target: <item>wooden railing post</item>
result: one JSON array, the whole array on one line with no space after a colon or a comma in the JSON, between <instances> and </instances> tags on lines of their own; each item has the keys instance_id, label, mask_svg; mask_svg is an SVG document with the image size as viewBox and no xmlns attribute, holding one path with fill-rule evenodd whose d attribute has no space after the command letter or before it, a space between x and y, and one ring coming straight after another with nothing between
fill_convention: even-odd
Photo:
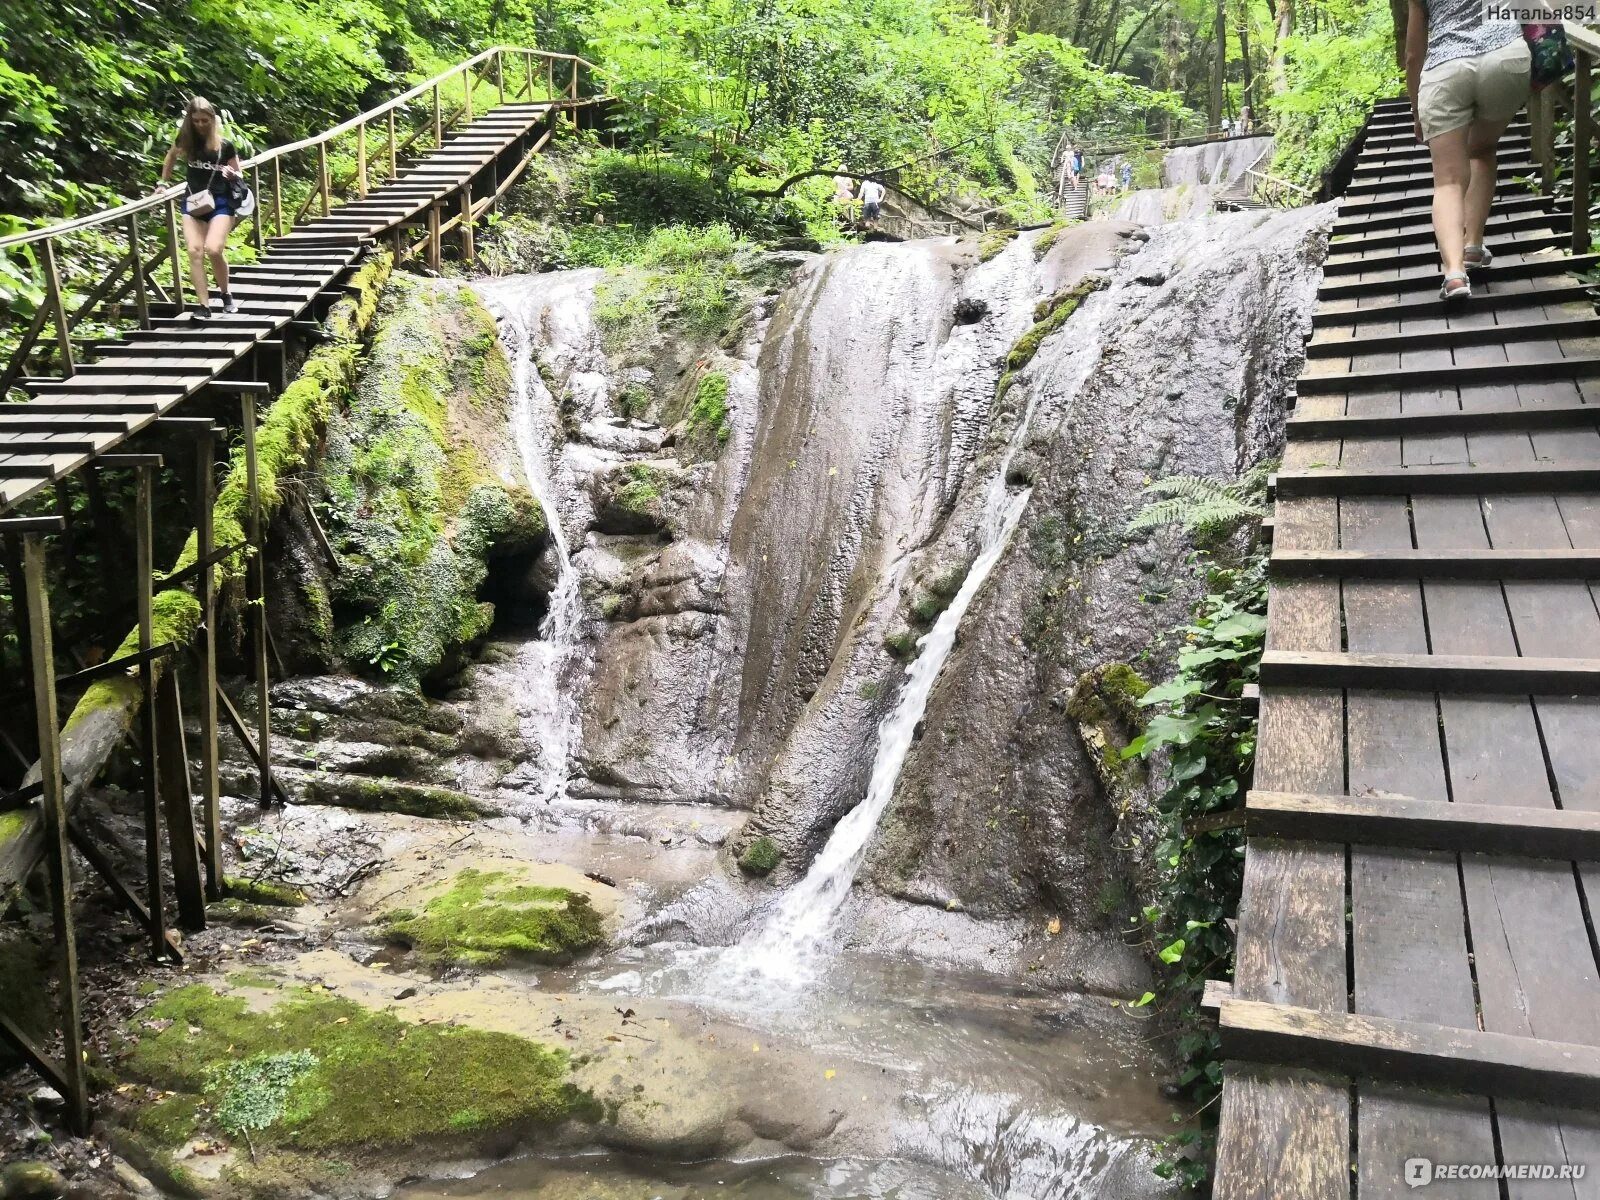
<instances>
[{"instance_id":1,"label":"wooden railing post","mask_svg":"<svg viewBox=\"0 0 1600 1200\"><path fill-rule=\"evenodd\" d=\"M398 146L395 109L390 109L388 115L387 139L388 143L388 178L391 182L398 176Z\"/></svg>"},{"instance_id":2,"label":"wooden railing post","mask_svg":"<svg viewBox=\"0 0 1600 1200\"><path fill-rule=\"evenodd\" d=\"M70 328L61 291L53 239L47 239L42 243L46 293L46 301L56 328L58 348L61 357L62 373L63 377L72 377L75 372L70 335Z\"/></svg>"},{"instance_id":3,"label":"wooden railing post","mask_svg":"<svg viewBox=\"0 0 1600 1200\"><path fill-rule=\"evenodd\" d=\"M579 120L576 105L579 98L579 75L580 65L577 59L573 57L572 64L572 75L569 86L569 98L574 107L570 111L570 117L572 128L577 129Z\"/></svg>"},{"instance_id":4,"label":"wooden railing post","mask_svg":"<svg viewBox=\"0 0 1600 1200\"><path fill-rule=\"evenodd\" d=\"M212 900L222 899L222 870L218 764L216 680L216 569L210 560L214 550L215 448L213 429L208 424L195 439L195 469L194 492L197 560L200 566L194 589L201 608L201 626L197 634L198 713L200 720L200 775L205 848L207 895Z\"/></svg>"},{"instance_id":5,"label":"wooden railing post","mask_svg":"<svg viewBox=\"0 0 1600 1200\"><path fill-rule=\"evenodd\" d=\"M154 466L141 462L135 466L135 516L136 600L138 651L147 657L138 665L141 696L139 745L143 761L146 911L151 957L158 961L166 956L167 948L160 849L159 748L156 697L155 662L147 656L154 646L153 591L153 512Z\"/></svg>"},{"instance_id":6,"label":"wooden railing post","mask_svg":"<svg viewBox=\"0 0 1600 1200\"><path fill-rule=\"evenodd\" d=\"M284 229L282 203L281 170L280 160L277 156L272 159L273 179L273 197L275 236L283 237Z\"/></svg>"},{"instance_id":7,"label":"wooden railing post","mask_svg":"<svg viewBox=\"0 0 1600 1200\"><path fill-rule=\"evenodd\" d=\"M252 186L256 199L256 207L252 218L253 222L252 238L255 249L258 255L262 253L264 246L264 216L261 203L261 172L259 167L254 167L252 171Z\"/></svg>"},{"instance_id":8,"label":"wooden railing post","mask_svg":"<svg viewBox=\"0 0 1600 1200\"><path fill-rule=\"evenodd\" d=\"M545 61L546 73L546 98L551 101L554 101L556 94L553 79L554 66L553 65L554 60L547 57Z\"/></svg>"},{"instance_id":9,"label":"wooden railing post","mask_svg":"<svg viewBox=\"0 0 1600 1200\"><path fill-rule=\"evenodd\" d=\"M1533 157L1538 167L1542 190L1548 194L1552 191L1554 184L1553 118L1551 94L1548 88L1534 93L1529 102L1529 113L1533 147Z\"/></svg>"},{"instance_id":10,"label":"wooden railing post","mask_svg":"<svg viewBox=\"0 0 1600 1200\"><path fill-rule=\"evenodd\" d=\"M148 307L147 286L138 227L138 213L128 215L128 233L136 311L140 329L147 329L151 328Z\"/></svg>"},{"instance_id":11,"label":"wooden railing post","mask_svg":"<svg viewBox=\"0 0 1600 1200\"><path fill-rule=\"evenodd\" d=\"M1590 73L1592 59L1584 49L1576 48L1574 53L1573 160L1572 236L1571 245L1573 254L1587 254L1590 248L1590 212L1591 184L1590 160L1595 125Z\"/></svg>"},{"instance_id":12,"label":"wooden railing post","mask_svg":"<svg viewBox=\"0 0 1600 1200\"><path fill-rule=\"evenodd\" d=\"M25 603L32 618L29 630L18 630L19 639L28 636L42 788L41 811L58 970L62 1039L62 1067L69 1124L75 1131L86 1132L89 1124L88 1091L85 1067L80 980L71 904L72 888L71 867L57 725L55 670L46 578L45 550L39 535L30 533L24 536Z\"/></svg>"},{"instance_id":13,"label":"wooden railing post","mask_svg":"<svg viewBox=\"0 0 1600 1200\"><path fill-rule=\"evenodd\" d=\"M501 51L496 50L494 62L495 66L495 79L499 100L499 104L504 105L506 101L503 60Z\"/></svg>"},{"instance_id":14,"label":"wooden railing post","mask_svg":"<svg viewBox=\"0 0 1600 1200\"><path fill-rule=\"evenodd\" d=\"M524 92L526 99L531 101L533 97L534 79L534 68L533 55L531 51L524 51L525 82Z\"/></svg>"},{"instance_id":15,"label":"wooden railing post","mask_svg":"<svg viewBox=\"0 0 1600 1200\"><path fill-rule=\"evenodd\" d=\"M441 238L440 228L441 222L439 205L435 203L428 208L427 223L428 235L426 253L427 267L437 273L442 266Z\"/></svg>"},{"instance_id":16,"label":"wooden railing post","mask_svg":"<svg viewBox=\"0 0 1600 1200\"><path fill-rule=\"evenodd\" d=\"M252 654L257 700L257 741L259 757L260 802L264 808L272 802L271 730L268 627L266 614L265 525L260 492L257 444L257 408L254 395L246 391L241 397L243 443L248 503L246 511L245 535L253 550L246 567L246 601L251 611Z\"/></svg>"},{"instance_id":17,"label":"wooden railing post","mask_svg":"<svg viewBox=\"0 0 1600 1200\"><path fill-rule=\"evenodd\" d=\"M368 193L367 170L367 149L366 126L365 121L357 127L357 192L358 198L365 198Z\"/></svg>"},{"instance_id":18,"label":"wooden railing post","mask_svg":"<svg viewBox=\"0 0 1600 1200\"><path fill-rule=\"evenodd\" d=\"M168 245L173 277L174 301L180 311L185 307L183 262L180 250L179 227L176 201L169 200L166 204Z\"/></svg>"},{"instance_id":19,"label":"wooden railing post","mask_svg":"<svg viewBox=\"0 0 1600 1200\"><path fill-rule=\"evenodd\" d=\"M331 193L326 142L318 142L317 148L318 189L321 212L324 217L331 213Z\"/></svg>"},{"instance_id":20,"label":"wooden railing post","mask_svg":"<svg viewBox=\"0 0 1600 1200\"><path fill-rule=\"evenodd\" d=\"M473 222L473 205L470 182L462 186L460 193L460 236L463 261L469 264L473 262L475 257Z\"/></svg>"},{"instance_id":21,"label":"wooden railing post","mask_svg":"<svg viewBox=\"0 0 1600 1200\"><path fill-rule=\"evenodd\" d=\"M441 146L443 140L442 109L440 89L436 83L432 90L433 124L434 140L435 146Z\"/></svg>"},{"instance_id":22,"label":"wooden railing post","mask_svg":"<svg viewBox=\"0 0 1600 1200\"><path fill-rule=\"evenodd\" d=\"M464 66L462 72L464 95L463 120L470 123L473 119L473 104L472 95L474 84L471 67Z\"/></svg>"}]
</instances>

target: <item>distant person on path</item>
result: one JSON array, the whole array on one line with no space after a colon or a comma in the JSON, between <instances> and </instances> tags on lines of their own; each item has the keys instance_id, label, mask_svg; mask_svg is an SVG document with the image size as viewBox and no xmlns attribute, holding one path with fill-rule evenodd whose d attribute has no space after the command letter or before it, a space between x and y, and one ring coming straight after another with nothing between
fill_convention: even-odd
<instances>
[{"instance_id":1,"label":"distant person on path","mask_svg":"<svg viewBox=\"0 0 1600 1200\"><path fill-rule=\"evenodd\" d=\"M886 188L879 182L871 178L862 180L859 195L863 205L863 222L868 225L873 224L880 216L882 202L886 194Z\"/></svg>"},{"instance_id":2,"label":"distant person on path","mask_svg":"<svg viewBox=\"0 0 1600 1200\"><path fill-rule=\"evenodd\" d=\"M156 191L169 184L180 155L186 164L186 192L182 205L184 234L197 304L191 311L192 319L209 319L212 313L205 267L209 258L223 312L231 314L239 309L229 290L229 270L225 250L227 238L246 203L254 200L243 183L237 150L233 143L223 137L218 113L207 99L196 96L189 102L174 142L166 153Z\"/></svg>"},{"instance_id":3,"label":"distant person on path","mask_svg":"<svg viewBox=\"0 0 1600 1200\"><path fill-rule=\"evenodd\" d=\"M1122 190L1127 190L1131 188L1133 170L1130 162L1124 161L1121 166L1120 171L1120 182Z\"/></svg>"},{"instance_id":4,"label":"distant person on path","mask_svg":"<svg viewBox=\"0 0 1600 1200\"><path fill-rule=\"evenodd\" d=\"M1429 147L1434 177L1433 224L1444 270L1440 299L1463 299L1471 297L1470 271L1489 267L1492 256L1484 245L1484 230L1496 188L1497 146L1503 131L1530 95L1530 51L1517 22L1483 22L1481 0L1410 0L1406 53L1407 82L1413 108L1415 135Z\"/></svg>"},{"instance_id":5,"label":"distant person on path","mask_svg":"<svg viewBox=\"0 0 1600 1200\"><path fill-rule=\"evenodd\" d=\"M1239 132L1246 134L1253 132L1254 125L1253 118L1253 113L1250 106L1244 106L1241 110L1239 122Z\"/></svg>"},{"instance_id":6,"label":"distant person on path","mask_svg":"<svg viewBox=\"0 0 1600 1200\"><path fill-rule=\"evenodd\" d=\"M835 204L847 206L854 200L855 179L847 173L848 169L847 165L841 164L839 171L833 178L834 191L832 199Z\"/></svg>"},{"instance_id":7,"label":"distant person on path","mask_svg":"<svg viewBox=\"0 0 1600 1200\"><path fill-rule=\"evenodd\" d=\"M1081 178L1084 165L1084 159L1081 149L1074 148L1072 152L1072 172L1075 178Z\"/></svg>"},{"instance_id":8,"label":"distant person on path","mask_svg":"<svg viewBox=\"0 0 1600 1200\"><path fill-rule=\"evenodd\" d=\"M1220 131L1222 139L1231 136L1232 130L1229 117L1223 116L1220 122Z\"/></svg>"}]
</instances>

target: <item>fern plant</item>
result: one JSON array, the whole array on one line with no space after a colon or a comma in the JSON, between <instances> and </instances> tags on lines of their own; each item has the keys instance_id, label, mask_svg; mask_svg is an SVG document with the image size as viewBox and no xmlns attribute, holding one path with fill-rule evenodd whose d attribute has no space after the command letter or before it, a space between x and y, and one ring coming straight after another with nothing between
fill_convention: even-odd
<instances>
[{"instance_id":1,"label":"fern plant","mask_svg":"<svg viewBox=\"0 0 1600 1200\"><path fill-rule=\"evenodd\" d=\"M1144 495L1154 498L1140 509L1129 522L1126 532L1135 534L1170 525L1179 525L1185 532L1208 540L1225 538L1247 522L1260 521L1266 514L1266 489L1268 477L1276 467L1276 462L1262 462L1236 480L1221 480L1189 475L1176 475L1157 480L1144 489Z\"/></svg>"}]
</instances>

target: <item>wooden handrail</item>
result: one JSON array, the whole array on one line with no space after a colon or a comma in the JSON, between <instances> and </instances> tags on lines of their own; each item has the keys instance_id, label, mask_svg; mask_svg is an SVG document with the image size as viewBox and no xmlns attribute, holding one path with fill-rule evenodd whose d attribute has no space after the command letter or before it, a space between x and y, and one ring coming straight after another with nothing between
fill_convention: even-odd
<instances>
[{"instance_id":1,"label":"wooden handrail","mask_svg":"<svg viewBox=\"0 0 1600 1200\"><path fill-rule=\"evenodd\" d=\"M594 64L577 55L510 46L495 46L439 74L375 108L359 114L325 132L282 146L272 148L242 163L244 168L260 167L298 151L325 145L333 139L387 115L485 61L507 54L538 57L552 64L557 61L573 62L575 86L578 67L586 66L598 72ZM178 184L143 198L71 220L0 238L0 250L47 240L125 219L182 198L184 185ZM552 96L550 104L571 105L573 99L559 100Z\"/></svg>"}]
</instances>

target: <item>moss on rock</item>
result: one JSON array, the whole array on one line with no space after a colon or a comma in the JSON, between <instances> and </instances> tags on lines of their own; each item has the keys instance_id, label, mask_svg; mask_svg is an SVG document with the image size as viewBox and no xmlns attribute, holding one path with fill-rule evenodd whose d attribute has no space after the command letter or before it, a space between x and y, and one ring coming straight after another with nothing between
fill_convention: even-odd
<instances>
[{"instance_id":1,"label":"moss on rock","mask_svg":"<svg viewBox=\"0 0 1600 1200\"><path fill-rule=\"evenodd\" d=\"M281 907L296 907L307 903L307 897L304 891L294 886L267 879L251 879L238 876L225 875L221 884L225 896L249 903Z\"/></svg>"},{"instance_id":2,"label":"moss on rock","mask_svg":"<svg viewBox=\"0 0 1600 1200\"><path fill-rule=\"evenodd\" d=\"M483 871L470 867L459 872L446 890L425 902L420 912L401 910L385 913L379 920L384 937L413 949L433 964L462 963L484 966L519 957L543 961L564 961L603 942L603 923L586 895L564 888L529 884L521 871Z\"/></svg>"},{"instance_id":3,"label":"moss on rock","mask_svg":"<svg viewBox=\"0 0 1600 1200\"><path fill-rule=\"evenodd\" d=\"M172 1147L196 1133L227 1134L218 1114L235 1113L234 1127L250 1129L253 1145L305 1151L340 1150L375 1154L437 1138L550 1124L572 1117L599 1119L598 1104L568 1081L569 1065L565 1052L513 1035L461 1027L409 1024L390 1014L308 988L292 988L267 1009L199 984L176 990L142 1013L127 1031L136 1040L122 1060L123 1073L135 1080L175 1094L134 1120L139 1131ZM271 1073L264 1088L262 1065L292 1055L294 1070Z\"/></svg>"},{"instance_id":4,"label":"moss on rock","mask_svg":"<svg viewBox=\"0 0 1600 1200\"><path fill-rule=\"evenodd\" d=\"M777 867L782 857L781 850L773 839L767 836L760 836L753 840L738 859L738 865L744 872L755 875L766 875Z\"/></svg>"},{"instance_id":5,"label":"moss on rock","mask_svg":"<svg viewBox=\"0 0 1600 1200\"><path fill-rule=\"evenodd\" d=\"M301 796L302 802L377 812L389 812L434 819L469 820L502 815L499 807L477 797L442 787L345 774L323 774L306 777Z\"/></svg>"},{"instance_id":6,"label":"moss on rock","mask_svg":"<svg viewBox=\"0 0 1600 1200\"><path fill-rule=\"evenodd\" d=\"M329 494L328 532L342 560L333 595L341 620L335 646L348 665L414 685L442 664L453 649L481 638L493 621L493 609L476 598L486 576L485 559L495 553L520 553L538 543L546 533L542 513L532 497L493 478L486 464L482 430L501 428L510 388L509 369L496 337L493 319L469 289L397 277L385 295L370 357L345 414L330 427L325 471Z\"/></svg>"},{"instance_id":7,"label":"moss on rock","mask_svg":"<svg viewBox=\"0 0 1600 1200\"><path fill-rule=\"evenodd\" d=\"M887 634L883 640L884 648L898 661L908 661L916 657L917 649L918 635L910 630L902 629Z\"/></svg>"},{"instance_id":8,"label":"moss on rock","mask_svg":"<svg viewBox=\"0 0 1600 1200\"><path fill-rule=\"evenodd\" d=\"M1019 234L1019 230L1011 228L990 229L979 236L979 258L981 262L987 262L999 255Z\"/></svg>"}]
</instances>

